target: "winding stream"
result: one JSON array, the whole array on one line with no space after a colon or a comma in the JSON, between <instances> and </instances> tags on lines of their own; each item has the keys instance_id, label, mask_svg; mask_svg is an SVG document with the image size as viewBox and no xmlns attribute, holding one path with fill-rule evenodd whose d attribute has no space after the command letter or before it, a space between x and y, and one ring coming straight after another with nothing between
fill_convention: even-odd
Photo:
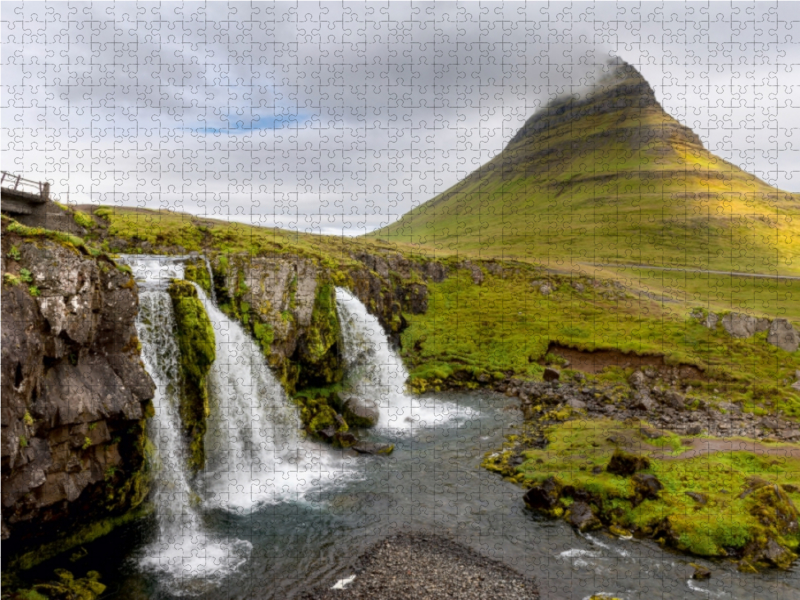
<instances>
[{"instance_id":1,"label":"winding stream","mask_svg":"<svg viewBox=\"0 0 800 600\"><path fill-rule=\"evenodd\" d=\"M100 570L108 589L103 598L166 599L189 595L203 599L286 598L319 581L351 575L346 567L368 546L390 533L411 530L446 533L486 555L491 556L538 580L543 599L580 599L603 593L628 600L707 598L797 599L800 595L799 570L743 575L726 563L715 564L666 552L650 541L619 540L601 532L579 536L564 522L543 520L522 507L522 489L479 467L483 454L497 448L520 420L516 401L491 392L447 393L411 398L395 385L381 392L381 419L376 430L364 433L369 440L396 444L390 457L367 457L307 440L298 434L298 423L280 389L276 389L257 349L251 353L245 333L203 298L217 333L217 361L211 378L213 426L208 435L219 444L210 451L208 472L194 485L203 502L192 503L167 495L180 502L179 537L169 537L158 498L156 516L119 530L87 547L89 555L67 568ZM362 345L346 357L350 363L361 361L362 372L352 385L378 389L395 376L383 370L393 353L383 332L353 296L336 291L340 309L351 322L345 327L346 339ZM156 442L160 453L175 451L159 432L175 420L168 393L158 397ZM711 581L692 582L690 562L701 562L714 571ZM168 568L152 568L148 561L166 555ZM146 362L151 373L163 389L152 362ZM184 483L179 476L172 484L183 490ZM143 293L143 310L152 300Z\"/></svg>"}]
</instances>

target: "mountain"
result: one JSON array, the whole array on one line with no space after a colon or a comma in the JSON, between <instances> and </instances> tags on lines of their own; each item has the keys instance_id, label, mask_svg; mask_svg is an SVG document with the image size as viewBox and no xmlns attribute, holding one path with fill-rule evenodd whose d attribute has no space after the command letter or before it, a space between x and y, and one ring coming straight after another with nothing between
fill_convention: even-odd
<instances>
[{"instance_id":1,"label":"mountain","mask_svg":"<svg viewBox=\"0 0 800 600\"><path fill-rule=\"evenodd\" d=\"M571 96L554 100L529 119L498 156L440 195L410 211L399 220L371 235L393 243L489 257L525 259L549 264L618 263L789 274L800 274L800 238L796 215L800 210L800 195L782 192L705 149L698 135L663 111L650 85L632 65L622 62L609 66L608 71L585 97Z\"/></svg>"}]
</instances>

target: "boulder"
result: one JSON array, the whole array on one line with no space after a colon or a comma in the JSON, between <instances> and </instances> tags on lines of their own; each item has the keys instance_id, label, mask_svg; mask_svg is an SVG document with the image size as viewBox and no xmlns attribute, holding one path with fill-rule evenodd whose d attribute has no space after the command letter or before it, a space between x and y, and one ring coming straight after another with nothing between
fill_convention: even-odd
<instances>
[{"instance_id":1,"label":"boulder","mask_svg":"<svg viewBox=\"0 0 800 600\"><path fill-rule=\"evenodd\" d=\"M631 375L628 380L629 384L634 388L638 390L645 388L647 385L647 379L643 372L637 370L633 373Z\"/></svg>"},{"instance_id":2,"label":"boulder","mask_svg":"<svg viewBox=\"0 0 800 600\"><path fill-rule=\"evenodd\" d=\"M612 456L606 470L610 473L626 477L632 475L638 471L650 468L650 460L646 457L628 453L621 450L616 450Z\"/></svg>"},{"instance_id":3,"label":"boulder","mask_svg":"<svg viewBox=\"0 0 800 600\"><path fill-rule=\"evenodd\" d=\"M645 391L640 391L635 394L633 398L632 405L633 408L646 411L652 411L657 405L656 401L651 398L649 394Z\"/></svg>"},{"instance_id":4,"label":"boulder","mask_svg":"<svg viewBox=\"0 0 800 600\"><path fill-rule=\"evenodd\" d=\"M703 506L707 505L708 499L705 494L693 492L686 492L686 495L693 499L698 505Z\"/></svg>"},{"instance_id":5,"label":"boulder","mask_svg":"<svg viewBox=\"0 0 800 600\"><path fill-rule=\"evenodd\" d=\"M663 437L662 432L652 428L644 426L640 428L640 432L642 436L648 439L657 439Z\"/></svg>"},{"instance_id":6,"label":"boulder","mask_svg":"<svg viewBox=\"0 0 800 600\"><path fill-rule=\"evenodd\" d=\"M544 381L548 382L552 381L556 381L560 379L560 372L556 369L550 367L546 367L544 371L543 376Z\"/></svg>"},{"instance_id":7,"label":"boulder","mask_svg":"<svg viewBox=\"0 0 800 600\"><path fill-rule=\"evenodd\" d=\"M733 337L742 339L751 337L756 333L766 331L770 328L770 323L769 319L763 318L757 318L750 315L733 312L725 315L722 319L722 325L726 332Z\"/></svg>"},{"instance_id":8,"label":"boulder","mask_svg":"<svg viewBox=\"0 0 800 600\"><path fill-rule=\"evenodd\" d=\"M636 473L632 479L637 496L642 499L658 499L658 493L663 489L663 485L654 475L641 473Z\"/></svg>"},{"instance_id":9,"label":"boulder","mask_svg":"<svg viewBox=\"0 0 800 600\"><path fill-rule=\"evenodd\" d=\"M673 390L667 390L664 394L664 403L671 408L678 410L682 410L685 408L685 404L686 400L684 396L678 392Z\"/></svg>"},{"instance_id":10,"label":"boulder","mask_svg":"<svg viewBox=\"0 0 800 600\"><path fill-rule=\"evenodd\" d=\"M346 431L337 431L334 435L334 443L339 446L343 448L348 448L353 446L358 443L358 439L356 437L352 432Z\"/></svg>"},{"instance_id":11,"label":"boulder","mask_svg":"<svg viewBox=\"0 0 800 600\"><path fill-rule=\"evenodd\" d=\"M436 283L442 283L447 277L447 269L442 263L435 261L431 261L425 264L425 276Z\"/></svg>"},{"instance_id":12,"label":"boulder","mask_svg":"<svg viewBox=\"0 0 800 600\"><path fill-rule=\"evenodd\" d=\"M576 501L570 507L567 517L567 521L575 528L582 532L598 529L602 527L600 520L596 517L591 508L586 502Z\"/></svg>"},{"instance_id":13,"label":"boulder","mask_svg":"<svg viewBox=\"0 0 800 600\"><path fill-rule=\"evenodd\" d=\"M479 285L483 283L484 279L484 274L480 267L471 263L470 261L464 261L460 266L464 269L468 270L472 278L474 284Z\"/></svg>"},{"instance_id":14,"label":"boulder","mask_svg":"<svg viewBox=\"0 0 800 600\"><path fill-rule=\"evenodd\" d=\"M365 441L360 441L351 447L351 448L360 454L375 455L388 455L392 453L394 449L394 444L383 444Z\"/></svg>"},{"instance_id":15,"label":"boulder","mask_svg":"<svg viewBox=\"0 0 800 600\"><path fill-rule=\"evenodd\" d=\"M719 320L719 316L711 311L707 313L702 309L697 308L692 311L690 315L693 318L699 321L705 327L712 330L715 329Z\"/></svg>"},{"instance_id":16,"label":"boulder","mask_svg":"<svg viewBox=\"0 0 800 600\"><path fill-rule=\"evenodd\" d=\"M552 510L557 506L561 491L561 485L555 478L551 476L540 484L534 486L524 495L523 500L528 507L535 510Z\"/></svg>"},{"instance_id":17,"label":"boulder","mask_svg":"<svg viewBox=\"0 0 800 600\"><path fill-rule=\"evenodd\" d=\"M570 398L566 404L571 408L577 410L581 410L586 409L587 406L585 402L575 398Z\"/></svg>"},{"instance_id":18,"label":"boulder","mask_svg":"<svg viewBox=\"0 0 800 600\"><path fill-rule=\"evenodd\" d=\"M373 427L378 423L379 417L379 405L377 401L356 396L349 396L343 400L344 416L347 422L351 425L358 427Z\"/></svg>"},{"instance_id":19,"label":"boulder","mask_svg":"<svg viewBox=\"0 0 800 600\"><path fill-rule=\"evenodd\" d=\"M692 579L699 580L708 580L711 576L711 571L707 568L700 565L693 563L689 564L695 569L692 575Z\"/></svg>"},{"instance_id":20,"label":"boulder","mask_svg":"<svg viewBox=\"0 0 800 600\"><path fill-rule=\"evenodd\" d=\"M769 327L767 341L772 345L789 352L795 352L800 346L800 334L787 319L780 319L775 319Z\"/></svg>"}]
</instances>

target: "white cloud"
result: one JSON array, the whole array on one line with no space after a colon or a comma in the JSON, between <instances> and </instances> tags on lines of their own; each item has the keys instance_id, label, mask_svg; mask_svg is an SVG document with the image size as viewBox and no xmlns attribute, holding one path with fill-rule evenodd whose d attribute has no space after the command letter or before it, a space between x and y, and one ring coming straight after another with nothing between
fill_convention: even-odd
<instances>
[{"instance_id":1,"label":"white cloud","mask_svg":"<svg viewBox=\"0 0 800 600\"><path fill-rule=\"evenodd\" d=\"M62 200L177 209L304 230L353 235L385 224L442 191L497 154L531 113L548 99L589 86L610 53L639 66L668 112L695 130L712 151L784 189L800 191L797 132L800 127L800 108L791 105L800 70L796 63L798 10L794 5L712 4L537 4L533 3L412 5L394 2L382 4L152 3L2 3L2 87L3 169L51 180Z\"/></svg>"}]
</instances>

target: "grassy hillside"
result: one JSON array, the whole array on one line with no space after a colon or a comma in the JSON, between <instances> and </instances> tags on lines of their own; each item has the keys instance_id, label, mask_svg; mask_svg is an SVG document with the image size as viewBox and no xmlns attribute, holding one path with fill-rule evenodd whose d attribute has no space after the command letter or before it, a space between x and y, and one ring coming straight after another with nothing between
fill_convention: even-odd
<instances>
[{"instance_id":1,"label":"grassy hillside","mask_svg":"<svg viewBox=\"0 0 800 600\"><path fill-rule=\"evenodd\" d=\"M633 68L625 64L601 83L589 98L559 100L534 115L500 155L445 192L406 214L397 222L369 236L402 245L477 256L536 261L551 267L573 268L580 263L623 263L800 275L800 195L784 193L706 151L698 137L663 111L649 86Z\"/></svg>"},{"instance_id":2,"label":"grassy hillside","mask_svg":"<svg viewBox=\"0 0 800 600\"><path fill-rule=\"evenodd\" d=\"M765 332L745 340L734 340L719 327L711 332L686 314L688 308L700 306L722 311L740 307L773 316L784 316L800 326L800 281L743 278L633 268L596 270L599 274L556 273L523 261L474 262L468 269L459 257L438 255L450 274L440 284L428 280L428 310L423 314L403 314L408 326L401 336L403 356L410 369L412 386L418 389L458 384L458 380L512 373L517 376L540 378L550 343L588 350L611 349L632 354L663 355L669 363L695 365L714 379L698 386L723 390L722 399L742 401L752 410L763 410L777 400L788 414L800 415L800 396L786 385L800 365L800 353L789 354L767 344ZM394 254L393 246L373 240L311 235L197 217L183 213L107 207L93 211L99 225L88 232L90 243L111 251L123 240L128 251L185 253L190 251L241 252L257 255L282 253L306 256L333 272L360 265L352 255L365 250L378 255ZM471 268L479 268L485 281L480 285L474 284ZM553 290L545 296L540 290L542 283ZM660 302L661 294L678 302ZM646 296L636 292L641 289L650 290Z\"/></svg>"}]
</instances>

